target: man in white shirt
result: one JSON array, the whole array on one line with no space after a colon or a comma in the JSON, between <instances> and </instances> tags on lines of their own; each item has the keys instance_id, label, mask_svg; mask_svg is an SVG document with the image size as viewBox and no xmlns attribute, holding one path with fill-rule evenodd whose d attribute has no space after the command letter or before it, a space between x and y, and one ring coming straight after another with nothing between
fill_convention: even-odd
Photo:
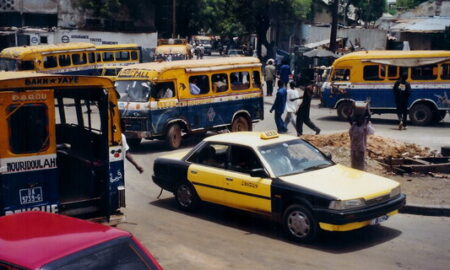
<instances>
[{"instance_id":1,"label":"man in white shirt","mask_svg":"<svg viewBox=\"0 0 450 270\"><path fill-rule=\"evenodd\" d=\"M299 94L297 90L295 90L295 84L292 80L289 84L289 87L287 91L286 113L285 120L284 120L286 128L288 125L290 121L296 128L296 122L293 116L294 116L297 110L298 106L298 102Z\"/></svg>"},{"instance_id":2,"label":"man in white shirt","mask_svg":"<svg viewBox=\"0 0 450 270\"><path fill-rule=\"evenodd\" d=\"M190 93L194 95L199 95L201 91L199 87L198 87L196 83L197 83L197 78L194 77L190 83L189 85L190 87Z\"/></svg>"}]
</instances>

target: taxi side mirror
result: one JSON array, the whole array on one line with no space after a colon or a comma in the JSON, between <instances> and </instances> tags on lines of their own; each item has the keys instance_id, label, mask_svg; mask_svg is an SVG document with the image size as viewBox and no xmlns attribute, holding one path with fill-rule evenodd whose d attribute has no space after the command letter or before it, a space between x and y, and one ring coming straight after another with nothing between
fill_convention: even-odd
<instances>
[{"instance_id":1,"label":"taxi side mirror","mask_svg":"<svg viewBox=\"0 0 450 270\"><path fill-rule=\"evenodd\" d=\"M332 154L328 152L325 152L324 155L328 160L332 160Z\"/></svg>"},{"instance_id":2,"label":"taxi side mirror","mask_svg":"<svg viewBox=\"0 0 450 270\"><path fill-rule=\"evenodd\" d=\"M250 175L251 177L266 178L268 177L268 175L264 168L258 168L250 170Z\"/></svg>"}]
</instances>

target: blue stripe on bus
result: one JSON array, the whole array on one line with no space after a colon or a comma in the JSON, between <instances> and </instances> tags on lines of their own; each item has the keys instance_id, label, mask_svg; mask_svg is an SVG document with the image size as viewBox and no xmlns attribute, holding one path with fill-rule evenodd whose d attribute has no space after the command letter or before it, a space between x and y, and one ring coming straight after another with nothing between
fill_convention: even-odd
<instances>
[{"instance_id":1,"label":"blue stripe on bus","mask_svg":"<svg viewBox=\"0 0 450 270\"><path fill-rule=\"evenodd\" d=\"M372 109L381 108L396 108L394 98L393 89L370 89L366 88L356 89L345 89L345 93L341 94L330 94L330 88L326 88L322 94L323 105L328 108L333 108L340 99L349 99L359 101L365 101L370 97L370 105ZM435 89L429 88L415 89L413 88L409 99L408 106L410 106L417 100L423 99L432 100L438 107L438 109L450 109L450 89Z\"/></svg>"},{"instance_id":2,"label":"blue stripe on bus","mask_svg":"<svg viewBox=\"0 0 450 270\"><path fill-rule=\"evenodd\" d=\"M197 129L210 128L227 125L231 124L232 118L237 111L248 111L250 114L251 120L263 120L263 100L262 96L257 98L253 98L211 103L198 105L193 105L160 109L148 111L143 115L143 111L127 110L121 110L121 115L125 118L130 117L135 118L136 113L147 118L146 125L139 124L127 126L127 131L151 131L152 134L163 134L166 126L169 121L175 119L182 119L188 123L190 129L194 130ZM142 130L146 126L151 130Z\"/></svg>"}]
</instances>

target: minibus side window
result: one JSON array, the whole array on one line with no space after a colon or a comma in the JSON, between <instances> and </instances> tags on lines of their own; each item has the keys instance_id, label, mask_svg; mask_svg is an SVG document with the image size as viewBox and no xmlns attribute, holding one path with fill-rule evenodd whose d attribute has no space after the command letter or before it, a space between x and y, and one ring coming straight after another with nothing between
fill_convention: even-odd
<instances>
[{"instance_id":1,"label":"minibus side window","mask_svg":"<svg viewBox=\"0 0 450 270\"><path fill-rule=\"evenodd\" d=\"M260 72L258 71L253 71L252 81L254 89L255 88L262 88L260 77Z\"/></svg>"},{"instance_id":2,"label":"minibus side window","mask_svg":"<svg viewBox=\"0 0 450 270\"><path fill-rule=\"evenodd\" d=\"M450 64L442 64L441 73L441 79L449 80L450 78Z\"/></svg>"},{"instance_id":3,"label":"minibus side window","mask_svg":"<svg viewBox=\"0 0 450 270\"><path fill-rule=\"evenodd\" d=\"M382 78L380 78L380 73L384 78L384 69L380 70L380 66L378 65L366 65L368 66L364 66L363 72L363 76L364 80L371 81L379 81L384 79Z\"/></svg>"},{"instance_id":4,"label":"minibus side window","mask_svg":"<svg viewBox=\"0 0 450 270\"><path fill-rule=\"evenodd\" d=\"M387 74L388 80L397 80L399 77L399 68L396 66L388 66L387 70Z\"/></svg>"},{"instance_id":5,"label":"minibus side window","mask_svg":"<svg viewBox=\"0 0 450 270\"><path fill-rule=\"evenodd\" d=\"M80 53L82 54L73 54L72 57L72 63L75 65L79 65L86 64L87 60L86 62L86 54L84 53Z\"/></svg>"},{"instance_id":6,"label":"minibus side window","mask_svg":"<svg viewBox=\"0 0 450 270\"><path fill-rule=\"evenodd\" d=\"M212 84L215 92L224 92L228 90L228 84L229 86L228 78L227 74L223 73L219 73L221 74L213 74L212 77Z\"/></svg>"},{"instance_id":7,"label":"minibus side window","mask_svg":"<svg viewBox=\"0 0 450 270\"><path fill-rule=\"evenodd\" d=\"M249 72L245 71L241 72L232 72L230 75L231 86L232 90L242 90L249 89L250 85L250 79Z\"/></svg>"},{"instance_id":8,"label":"minibus side window","mask_svg":"<svg viewBox=\"0 0 450 270\"><path fill-rule=\"evenodd\" d=\"M350 69L336 69L334 72L332 79L332 81L349 81L350 79Z\"/></svg>"},{"instance_id":9,"label":"minibus side window","mask_svg":"<svg viewBox=\"0 0 450 270\"><path fill-rule=\"evenodd\" d=\"M71 63L70 59L70 55L59 55L58 60L59 58L59 66L69 66Z\"/></svg>"},{"instance_id":10,"label":"minibus side window","mask_svg":"<svg viewBox=\"0 0 450 270\"><path fill-rule=\"evenodd\" d=\"M95 63L96 62L95 57L95 53L91 52L92 53L88 53L89 63Z\"/></svg>"},{"instance_id":11,"label":"minibus side window","mask_svg":"<svg viewBox=\"0 0 450 270\"><path fill-rule=\"evenodd\" d=\"M115 55L116 60L124 61L125 60L129 60L130 56L128 51L119 51L121 52L116 52Z\"/></svg>"},{"instance_id":12,"label":"minibus side window","mask_svg":"<svg viewBox=\"0 0 450 270\"><path fill-rule=\"evenodd\" d=\"M47 107L45 104L26 104L24 105L12 105L8 107L8 113L12 114L8 117L9 133L9 139L11 151L16 154L25 153L32 153L46 150L49 145L48 116Z\"/></svg>"},{"instance_id":13,"label":"minibus side window","mask_svg":"<svg viewBox=\"0 0 450 270\"><path fill-rule=\"evenodd\" d=\"M114 61L114 57L113 53L109 52L104 52L103 55L103 61Z\"/></svg>"},{"instance_id":14,"label":"minibus side window","mask_svg":"<svg viewBox=\"0 0 450 270\"><path fill-rule=\"evenodd\" d=\"M35 69L34 65L34 61L22 61L20 62L19 63L19 70L33 70Z\"/></svg>"},{"instance_id":15,"label":"minibus side window","mask_svg":"<svg viewBox=\"0 0 450 270\"><path fill-rule=\"evenodd\" d=\"M412 67L411 69L412 73L411 74L411 78L414 80L433 80L437 79L437 65L435 64L431 65L429 65L416 67Z\"/></svg>"},{"instance_id":16,"label":"minibus side window","mask_svg":"<svg viewBox=\"0 0 450 270\"><path fill-rule=\"evenodd\" d=\"M45 56L44 59L44 68L52 68L57 67L57 60L56 56Z\"/></svg>"},{"instance_id":17,"label":"minibus side window","mask_svg":"<svg viewBox=\"0 0 450 270\"><path fill-rule=\"evenodd\" d=\"M172 82L163 82L159 83L156 83L152 89L151 94L152 97L156 99L158 99L171 98L175 96L175 93L174 88L175 90L174 83Z\"/></svg>"},{"instance_id":18,"label":"minibus side window","mask_svg":"<svg viewBox=\"0 0 450 270\"><path fill-rule=\"evenodd\" d=\"M101 53L96 53L96 62L102 62L102 60Z\"/></svg>"},{"instance_id":19,"label":"minibus side window","mask_svg":"<svg viewBox=\"0 0 450 270\"><path fill-rule=\"evenodd\" d=\"M138 58L138 52L136 51L132 51L131 54L131 59L133 60L137 60Z\"/></svg>"},{"instance_id":20,"label":"minibus side window","mask_svg":"<svg viewBox=\"0 0 450 270\"><path fill-rule=\"evenodd\" d=\"M190 76L189 79L189 83L190 93L194 95L205 94L209 92L210 88L209 83L209 79L207 75L198 75L194 76Z\"/></svg>"}]
</instances>

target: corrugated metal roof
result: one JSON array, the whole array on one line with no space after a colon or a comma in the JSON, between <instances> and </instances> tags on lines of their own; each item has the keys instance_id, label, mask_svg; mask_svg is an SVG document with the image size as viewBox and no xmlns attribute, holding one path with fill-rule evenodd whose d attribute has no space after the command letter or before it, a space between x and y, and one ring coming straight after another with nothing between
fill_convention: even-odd
<instances>
[{"instance_id":1,"label":"corrugated metal roof","mask_svg":"<svg viewBox=\"0 0 450 270\"><path fill-rule=\"evenodd\" d=\"M390 28L391 31L396 32L406 32L429 33L435 33L444 32L446 27L450 26L450 17L428 17L424 18L402 19L397 21L395 25Z\"/></svg>"}]
</instances>

